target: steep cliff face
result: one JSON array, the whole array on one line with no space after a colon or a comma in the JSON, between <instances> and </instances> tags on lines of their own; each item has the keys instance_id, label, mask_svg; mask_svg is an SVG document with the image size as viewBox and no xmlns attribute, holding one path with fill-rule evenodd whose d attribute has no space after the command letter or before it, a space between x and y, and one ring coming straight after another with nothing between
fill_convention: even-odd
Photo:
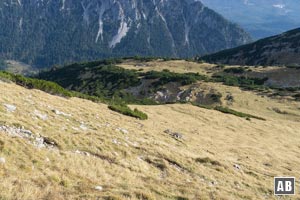
<instances>
[{"instance_id":1,"label":"steep cliff face","mask_svg":"<svg viewBox=\"0 0 300 200\"><path fill-rule=\"evenodd\" d=\"M140 0L80 0L76 1L68 0L2 0L0 4L0 56L7 59L17 59L38 66L49 66L53 64L74 61L116 56L146 55L151 56L166 56L187 57L216 51L244 44L250 41L250 36L235 24L231 23L218 14L204 6L201 2L194 0Z\"/></svg>"}]
</instances>

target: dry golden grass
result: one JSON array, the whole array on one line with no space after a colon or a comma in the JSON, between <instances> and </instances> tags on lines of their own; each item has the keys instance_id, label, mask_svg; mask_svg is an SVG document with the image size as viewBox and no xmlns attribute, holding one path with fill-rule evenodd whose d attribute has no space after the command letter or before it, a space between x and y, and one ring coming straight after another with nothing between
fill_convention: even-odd
<instances>
[{"instance_id":1,"label":"dry golden grass","mask_svg":"<svg viewBox=\"0 0 300 200\"><path fill-rule=\"evenodd\" d=\"M142 62L134 60L127 60L117 66L127 69L143 70L145 72L153 70L156 71L161 71L167 69L173 72L180 73L198 73L209 76L217 72L221 72L225 69L242 67L239 65L226 65L222 68L218 68L215 64L191 62L183 60L166 61L160 60L156 60L148 62ZM288 87L300 87L300 82L299 78L300 74L300 70L298 69L282 67L274 66L269 66L265 67L261 66L246 66L251 70L245 72L244 76L255 77L260 78L269 77L268 83L275 86L285 85Z\"/></svg>"},{"instance_id":2,"label":"dry golden grass","mask_svg":"<svg viewBox=\"0 0 300 200\"><path fill-rule=\"evenodd\" d=\"M206 63L200 64L202 63L190 62L182 60L167 61L159 60L148 62L141 63L140 61L131 60L127 60L120 64L117 65L126 69L136 69L134 70L143 69L145 72L153 70L156 71L161 71L165 69L167 69L173 72L180 73L197 73L209 75L212 73L208 72L216 65Z\"/></svg>"},{"instance_id":3,"label":"dry golden grass","mask_svg":"<svg viewBox=\"0 0 300 200\"><path fill-rule=\"evenodd\" d=\"M93 103L89 101L75 98L69 99L53 96L37 90L28 90L13 84L0 82L0 120L12 126L18 124L35 133L57 141L58 149L37 148L24 139L11 137L4 133L0 133L0 142L4 143L0 149L0 157L6 158L6 163L0 166L0 199L52 199L200 199L276 199L273 195L273 176L291 176L300 177L300 116L300 107L299 103L259 97L253 93L242 91L238 88L224 86L220 84L204 83L222 93L224 98L229 91L234 96L235 100L231 108L247 113L266 118L267 121L252 119L248 121L242 118L188 105L134 106L148 114L149 120L141 121L115 113L109 110L106 105ZM182 140L177 140L163 132L167 129L184 134ZM5 103L17 106L16 112L7 112L3 105ZM292 114L280 114L269 108L275 107ZM47 119L43 120L36 116L36 111L48 115ZM53 109L69 114L71 117L54 114ZM89 152L91 156L75 153L76 150ZM103 191L94 190L98 185L103 187ZM129 133L122 133L118 128L126 129ZM234 169L233 165L239 165L241 170ZM80 128L83 123L87 130Z\"/></svg>"}]
</instances>

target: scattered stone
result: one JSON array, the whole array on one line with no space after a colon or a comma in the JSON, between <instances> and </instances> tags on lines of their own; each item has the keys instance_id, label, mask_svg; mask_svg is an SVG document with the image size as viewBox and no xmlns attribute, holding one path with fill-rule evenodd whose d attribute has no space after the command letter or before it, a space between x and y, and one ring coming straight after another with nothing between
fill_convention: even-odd
<instances>
[{"instance_id":1,"label":"scattered stone","mask_svg":"<svg viewBox=\"0 0 300 200\"><path fill-rule=\"evenodd\" d=\"M73 127L71 128L74 129L72 130L79 131L79 128Z\"/></svg>"},{"instance_id":2,"label":"scattered stone","mask_svg":"<svg viewBox=\"0 0 300 200\"><path fill-rule=\"evenodd\" d=\"M176 99L178 101L182 100L181 99L181 95L186 91L182 90L184 91L181 91L177 94Z\"/></svg>"},{"instance_id":3,"label":"scattered stone","mask_svg":"<svg viewBox=\"0 0 300 200\"><path fill-rule=\"evenodd\" d=\"M8 112L13 112L18 108L16 106L8 104L3 104L7 111Z\"/></svg>"},{"instance_id":4,"label":"scattered stone","mask_svg":"<svg viewBox=\"0 0 300 200\"><path fill-rule=\"evenodd\" d=\"M290 114L286 111L284 111L278 108L275 107L270 110L272 110L279 114L285 114L283 115Z\"/></svg>"},{"instance_id":5,"label":"scattered stone","mask_svg":"<svg viewBox=\"0 0 300 200\"><path fill-rule=\"evenodd\" d=\"M52 110L52 112L53 112L57 115L59 115L67 117L71 117L73 115L65 113L58 110L54 110L56 109Z\"/></svg>"},{"instance_id":6,"label":"scattered stone","mask_svg":"<svg viewBox=\"0 0 300 200\"><path fill-rule=\"evenodd\" d=\"M49 119L48 118L47 114L42 114L40 111L36 110L34 111L34 115L35 115L39 118L45 121L45 120Z\"/></svg>"},{"instance_id":7,"label":"scattered stone","mask_svg":"<svg viewBox=\"0 0 300 200\"><path fill-rule=\"evenodd\" d=\"M164 133L171 134L171 130L168 129L164 131Z\"/></svg>"},{"instance_id":8,"label":"scattered stone","mask_svg":"<svg viewBox=\"0 0 300 200\"><path fill-rule=\"evenodd\" d=\"M101 186L97 186L96 185L95 190L102 191L103 189L103 187Z\"/></svg>"},{"instance_id":9,"label":"scattered stone","mask_svg":"<svg viewBox=\"0 0 300 200\"><path fill-rule=\"evenodd\" d=\"M23 128L17 127L11 127L3 125L4 126L0 126L0 131L2 131L13 137L30 138L33 136L32 132L28 130L26 130L22 127Z\"/></svg>"},{"instance_id":10,"label":"scattered stone","mask_svg":"<svg viewBox=\"0 0 300 200\"><path fill-rule=\"evenodd\" d=\"M212 187L218 184L216 181L212 181L208 184Z\"/></svg>"},{"instance_id":11,"label":"scattered stone","mask_svg":"<svg viewBox=\"0 0 300 200\"><path fill-rule=\"evenodd\" d=\"M142 161L144 161L143 157L141 156L139 156L138 155L137 160Z\"/></svg>"},{"instance_id":12,"label":"scattered stone","mask_svg":"<svg viewBox=\"0 0 300 200\"><path fill-rule=\"evenodd\" d=\"M80 128L84 131L88 130L88 127L84 124L82 123L80 126Z\"/></svg>"},{"instance_id":13,"label":"scattered stone","mask_svg":"<svg viewBox=\"0 0 300 200\"><path fill-rule=\"evenodd\" d=\"M272 164L268 163L264 163L264 165L268 167L272 167Z\"/></svg>"},{"instance_id":14,"label":"scattered stone","mask_svg":"<svg viewBox=\"0 0 300 200\"><path fill-rule=\"evenodd\" d=\"M174 138L178 140L183 139L183 134L177 132L173 132L169 129L168 129L163 132L167 134L168 134Z\"/></svg>"},{"instance_id":15,"label":"scattered stone","mask_svg":"<svg viewBox=\"0 0 300 200\"><path fill-rule=\"evenodd\" d=\"M34 134L29 130L24 129L24 127L12 127L4 125L0 126L0 131L1 131L5 133L9 136L14 137L19 137L23 139L27 140L32 144L38 148L43 148L45 147L50 148L54 148L56 145L56 143L53 143L49 138L45 138L39 135Z\"/></svg>"},{"instance_id":16,"label":"scattered stone","mask_svg":"<svg viewBox=\"0 0 300 200\"><path fill-rule=\"evenodd\" d=\"M234 103L234 98L232 94L228 94L225 98L225 100L226 100L232 103L233 101Z\"/></svg>"},{"instance_id":17,"label":"scattered stone","mask_svg":"<svg viewBox=\"0 0 300 200\"><path fill-rule=\"evenodd\" d=\"M120 142L116 139L114 139L111 141L115 144L120 145L122 143Z\"/></svg>"},{"instance_id":18,"label":"scattered stone","mask_svg":"<svg viewBox=\"0 0 300 200\"><path fill-rule=\"evenodd\" d=\"M235 164L234 163L233 167L238 170L241 170L241 167L239 165Z\"/></svg>"},{"instance_id":19,"label":"scattered stone","mask_svg":"<svg viewBox=\"0 0 300 200\"><path fill-rule=\"evenodd\" d=\"M5 158L1 157L0 158L0 164L5 164L6 161Z\"/></svg>"},{"instance_id":20,"label":"scattered stone","mask_svg":"<svg viewBox=\"0 0 300 200\"><path fill-rule=\"evenodd\" d=\"M183 137L184 136L180 133L175 133L177 132L170 134L176 139L182 139Z\"/></svg>"},{"instance_id":21,"label":"scattered stone","mask_svg":"<svg viewBox=\"0 0 300 200\"><path fill-rule=\"evenodd\" d=\"M36 137L34 142L32 143L38 148L42 148L46 147L44 143L44 138L42 137Z\"/></svg>"},{"instance_id":22,"label":"scattered stone","mask_svg":"<svg viewBox=\"0 0 300 200\"><path fill-rule=\"evenodd\" d=\"M116 130L121 132L125 134L128 134L130 132L128 130L121 128L117 128Z\"/></svg>"},{"instance_id":23,"label":"scattered stone","mask_svg":"<svg viewBox=\"0 0 300 200\"><path fill-rule=\"evenodd\" d=\"M44 145L45 144L49 146L56 146L59 144L55 143L57 142L52 139L47 137L43 137L44 141Z\"/></svg>"},{"instance_id":24,"label":"scattered stone","mask_svg":"<svg viewBox=\"0 0 300 200\"><path fill-rule=\"evenodd\" d=\"M77 154L81 154L81 151L77 150L75 150L76 155Z\"/></svg>"},{"instance_id":25,"label":"scattered stone","mask_svg":"<svg viewBox=\"0 0 300 200\"><path fill-rule=\"evenodd\" d=\"M88 157L92 155L88 152L77 150L76 149L74 153L83 155Z\"/></svg>"}]
</instances>

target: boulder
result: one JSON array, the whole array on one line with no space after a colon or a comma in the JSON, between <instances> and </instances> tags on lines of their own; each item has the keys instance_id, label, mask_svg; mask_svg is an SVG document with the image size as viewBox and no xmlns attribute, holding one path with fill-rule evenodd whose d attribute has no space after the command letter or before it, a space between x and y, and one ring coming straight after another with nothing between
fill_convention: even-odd
<instances>
[{"instance_id":1,"label":"boulder","mask_svg":"<svg viewBox=\"0 0 300 200\"><path fill-rule=\"evenodd\" d=\"M4 157L0 157L0 164L5 164L6 161Z\"/></svg>"},{"instance_id":2,"label":"boulder","mask_svg":"<svg viewBox=\"0 0 300 200\"><path fill-rule=\"evenodd\" d=\"M18 108L16 106L8 104L3 104L7 111L8 112L13 112Z\"/></svg>"}]
</instances>

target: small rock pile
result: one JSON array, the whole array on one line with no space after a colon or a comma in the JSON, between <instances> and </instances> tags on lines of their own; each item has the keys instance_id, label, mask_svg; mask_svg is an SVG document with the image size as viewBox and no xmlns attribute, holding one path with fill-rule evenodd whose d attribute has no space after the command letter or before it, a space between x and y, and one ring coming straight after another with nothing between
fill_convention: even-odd
<instances>
[{"instance_id":1,"label":"small rock pile","mask_svg":"<svg viewBox=\"0 0 300 200\"><path fill-rule=\"evenodd\" d=\"M13 137L18 137L27 140L31 143L38 148L53 148L57 145L53 142L49 142L49 139L46 138L38 135L33 134L30 130L23 129L25 128L23 127L13 127L5 125L0 125L0 132L3 132L7 134L8 136Z\"/></svg>"},{"instance_id":2,"label":"small rock pile","mask_svg":"<svg viewBox=\"0 0 300 200\"><path fill-rule=\"evenodd\" d=\"M1 157L0 158L0 164L5 164L6 161L5 158Z\"/></svg>"},{"instance_id":3,"label":"small rock pile","mask_svg":"<svg viewBox=\"0 0 300 200\"><path fill-rule=\"evenodd\" d=\"M174 138L178 140L184 139L183 138L183 134L176 132L172 132L172 131L168 129L164 131L164 133L168 134Z\"/></svg>"},{"instance_id":4,"label":"small rock pile","mask_svg":"<svg viewBox=\"0 0 300 200\"><path fill-rule=\"evenodd\" d=\"M3 126L0 126L0 131L7 133L9 136L16 137L27 138L31 138L33 135L31 131L27 130L26 130L22 127L10 127L5 125L1 125Z\"/></svg>"},{"instance_id":5,"label":"small rock pile","mask_svg":"<svg viewBox=\"0 0 300 200\"><path fill-rule=\"evenodd\" d=\"M124 134L128 134L129 132L129 131L123 128L117 128L116 131L119 131L123 133Z\"/></svg>"},{"instance_id":6,"label":"small rock pile","mask_svg":"<svg viewBox=\"0 0 300 200\"><path fill-rule=\"evenodd\" d=\"M8 104L3 104L7 111L8 112L13 112L18 108L16 106Z\"/></svg>"},{"instance_id":7,"label":"small rock pile","mask_svg":"<svg viewBox=\"0 0 300 200\"><path fill-rule=\"evenodd\" d=\"M54 110L56 109L52 110L52 113L53 111L56 115L60 115L66 117L70 117L73 115L65 113L58 110Z\"/></svg>"}]
</instances>

